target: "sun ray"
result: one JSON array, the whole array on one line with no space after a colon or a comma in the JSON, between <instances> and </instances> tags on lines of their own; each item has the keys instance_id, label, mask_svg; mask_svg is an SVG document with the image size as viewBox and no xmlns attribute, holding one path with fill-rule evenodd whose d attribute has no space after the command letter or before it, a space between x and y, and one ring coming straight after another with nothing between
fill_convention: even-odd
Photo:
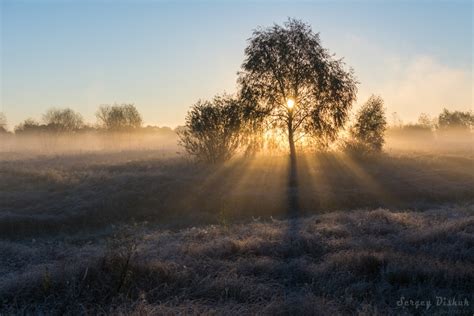
<instances>
[{"instance_id":1,"label":"sun ray","mask_svg":"<svg viewBox=\"0 0 474 316\"><path fill-rule=\"evenodd\" d=\"M369 193L377 198L381 202L385 204L393 205L397 205L397 199L385 189L381 183L379 182L371 175L358 163L349 155L343 152L339 152L335 157L342 167L353 175L354 175L360 185L362 185L367 188Z\"/></svg>"},{"instance_id":2,"label":"sun ray","mask_svg":"<svg viewBox=\"0 0 474 316\"><path fill-rule=\"evenodd\" d=\"M228 188L228 192L234 204L240 206L242 212L253 212L252 208L258 207L259 209L268 208L269 212L273 207L273 212L281 212L274 210L281 207L282 203L282 193L285 187L284 181L285 169L282 157L274 157L270 158L266 156L257 156L247 161L247 167L240 171L239 177L234 180Z\"/></svg>"}]
</instances>

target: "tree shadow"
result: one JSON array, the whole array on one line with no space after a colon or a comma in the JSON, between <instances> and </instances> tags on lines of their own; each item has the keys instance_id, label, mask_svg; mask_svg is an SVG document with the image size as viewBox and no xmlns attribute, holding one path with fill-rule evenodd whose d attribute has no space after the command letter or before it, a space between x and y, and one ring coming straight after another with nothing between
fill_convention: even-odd
<instances>
[{"instance_id":1,"label":"tree shadow","mask_svg":"<svg viewBox=\"0 0 474 316\"><path fill-rule=\"evenodd\" d=\"M299 192L298 170L297 165L297 157L294 155L290 155L288 162L288 168L287 193L287 209L288 225L288 229L285 236L285 242L292 243L293 241L298 239L299 234L300 222L299 224L301 213L301 208Z\"/></svg>"},{"instance_id":2,"label":"tree shadow","mask_svg":"<svg viewBox=\"0 0 474 316\"><path fill-rule=\"evenodd\" d=\"M288 203L288 217L293 218L298 217L300 212L300 203L298 194L299 188L298 177L297 162L297 158L294 156L290 156L289 160L288 173L287 193Z\"/></svg>"}]
</instances>

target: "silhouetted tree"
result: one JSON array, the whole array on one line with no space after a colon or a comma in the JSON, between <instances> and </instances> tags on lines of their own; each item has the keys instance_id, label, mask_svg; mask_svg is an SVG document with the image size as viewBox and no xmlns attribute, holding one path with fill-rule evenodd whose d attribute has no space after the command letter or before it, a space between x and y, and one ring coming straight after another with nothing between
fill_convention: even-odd
<instances>
[{"instance_id":1,"label":"silhouetted tree","mask_svg":"<svg viewBox=\"0 0 474 316\"><path fill-rule=\"evenodd\" d=\"M99 125L103 128L110 131L130 131L141 127L143 121L141 115L133 104L126 104L118 105L116 104L111 106L107 105L100 106L99 110L97 111L96 116L98 120Z\"/></svg>"},{"instance_id":2,"label":"silhouetted tree","mask_svg":"<svg viewBox=\"0 0 474 316\"><path fill-rule=\"evenodd\" d=\"M351 135L358 144L372 150L379 151L381 150L384 142L384 135L387 125L384 108L384 103L381 97L372 95L357 113L355 123L351 129Z\"/></svg>"},{"instance_id":3,"label":"silhouetted tree","mask_svg":"<svg viewBox=\"0 0 474 316\"><path fill-rule=\"evenodd\" d=\"M7 131L7 120L5 115L3 114L5 113L0 112L0 133L6 133Z\"/></svg>"},{"instance_id":4,"label":"silhouetted tree","mask_svg":"<svg viewBox=\"0 0 474 316\"><path fill-rule=\"evenodd\" d=\"M51 108L43 116L43 120L48 130L53 132L66 133L77 131L83 127L84 123L83 118L81 114L68 108L62 109Z\"/></svg>"},{"instance_id":5,"label":"silhouetted tree","mask_svg":"<svg viewBox=\"0 0 474 316\"><path fill-rule=\"evenodd\" d=\"M467 130L471 129L474 123L474 116L472 111L468 111L464 112L460 111L450 111L445 108L438 118L438 125L441 130L455 129L462 130Z\"/></svg>"},{"instance_id":6,"label":"silhouetted tree","mask_svg":"<svg viewBox=\"0 0 474 316\"><path fill-rule=\"evenodd\" d=\"M411 124L411 123L403 125L398 129L398 133L408 133L412 136L424 137L425 138L430 137L430 138L434 136L433 131L435 129L436 125L433 119L431 119L429 115L425 113L421 113L418 119L417 123Z\"/></svg>"},{"instance_id":7,"label":"silhouetted tree","mask_svg":"<svg viewBox=\"0 0 474 316\"><path fill-rule=\"evenodd\" d=\"M240 145L243 135L241 131L243 124L243 113L242 108L238 101L230 96L226 95L214 97L213 101L198 101L187 114L185 127L178 132L180 137L180 143L189 154L194 156L197 160L215 163L227 160L236 152Z\"/></svg>"},{"instance_id":8,"label":"silhouetted tree","mask_svg":"<svg viewBox=\"0 0 474 316\"><path fill-rule=\"evenodd\" d=\"M15 134L31 134L35 133L44 132L46 131L46 125L42 125L33 119L29 118L24 121L16 126L15 126L14 130Z\"/></svg>"},{"instance_id":9,"label":"silhouetted tree","mask_svg":"<svg viewBox=\"0 0 474 316\"><path fill-rule=\"evenodd\" d=\"M248 157L255 155L258 151L262 149L264 144L264 133L269 127L268 120L265 119L267 115L266 110L255 106L258 102L250 92L249 90L241 90L238 96L238 101L241 108L242 119L241 134L241 145L244 151L245 156Z\"/></svg>"},{"instance_id":10,"label":"silhouetted tree","mask_svg":"<svg viewBox=\"0 0 474 316\"><path fill-rule=\"evenodd\" d=\"M434 126L435 125L433 120L429 115L425 113L421 113L418 118L418 125L419 125L427 129L429 129L431 130Z\"/></svg>"},{"instance_id":11,"label":"silhouetted tree","mask_svg":"<svg viewBox=\"0 0 474 316\"><path fill-rule=\"evenodd\" d=\"M352 70L344 71L344 64L341 59L337 60L325 49L321 46L319 34L313 32L308 24L290 18L283 26L277 25L267 28L259 28L254 31L248 46L245 50L245 58L239 74L240 93L242 97L254 102L254 106L258 113L264 113L273 124L287 133L291 157L295 156L295 142L305 135L315 136L328 142L335 139L338 131L344 124L348 116L349 109L356 97L356 82Z\"/></svg>"}]
</instances>

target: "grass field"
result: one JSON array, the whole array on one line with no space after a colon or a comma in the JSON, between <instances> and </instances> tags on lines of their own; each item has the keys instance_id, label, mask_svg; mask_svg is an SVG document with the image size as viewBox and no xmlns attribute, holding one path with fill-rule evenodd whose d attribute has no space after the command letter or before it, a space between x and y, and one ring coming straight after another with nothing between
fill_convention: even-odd
<instances>
[{"instance_id":1,"label":"grass field","mask_svg":"<svg viewBox=\"0 0 474 316\"><path fill-rule=\"evenodd\" d=\"M9 152L0 155L0 314L93 314L97 313L176 314L408 314L473 314L474 246L474 157L469 147L453 151L402 151L388 147L388 151L383 155L362 156L339 152L314 153L298 156L296 169L292 170L286 156L261 156L251 159L236 159L218 167L196 164L168 150L148 150L94 151L79 153L30 154ZM447 301L437 307L437 298L456 300L457 306L449 306ZM418 306L429 299L431 306ZM468 299L470 306L459 305Z\"/></svg>"}]
</instances>

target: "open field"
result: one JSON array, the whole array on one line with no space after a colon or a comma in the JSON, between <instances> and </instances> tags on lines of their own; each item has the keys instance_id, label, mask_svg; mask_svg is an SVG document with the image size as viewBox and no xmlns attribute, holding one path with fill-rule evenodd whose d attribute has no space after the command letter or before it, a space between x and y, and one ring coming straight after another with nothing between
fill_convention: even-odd
<instances>
[{"instance_id":1,"label":"open field","mask_svg":"<svg viewBox=\"0 0 474 316\"><path fill-rule=\"evenodd\" d=\"M198 165L169 153L160 151L126 152L52 156L0 161L0 171L2 178L0 185L0 234L4 237L31 234L60 232L83 228L100 227L122 221L148 221L184 225L203 223L215 223L223 218L227 220L263 216L283 217L289 215L301 215L318 213L342 209L388 207L398 209L408 208L423 209L447 203L464 203L473 201L474 173L473 158L468 156L417 154L391 154L369 157L354 157L341 153L323 153L298 157L297 167L297 185L289 186L289 163L285 156L262 157L249 160L237 159L220 166ZM295 214L288 214L290 207Z\"/></svg>"},{"instance_id":2,"label":"open field","mask_svg":"<svg viewBox=\"0 0 474 316\"><path fill-rule=\"evenodd\" d=\"M294 171L285 155L260 156L250 159L238 158L219 166L196 164L176 154L174 149L93 150L85 152L4 152L0 154L0 305L0 313L69 314L87 313L186 314L382 314L472 314L472 294L474 234L474 157L469 143L444 150L401 151L395 144L387 144L388 151L382 155L363 156L340 152L313 153L298 156ZM436 296L460 300L469 299L470 306L436 306ZM399 306L402 297L408 300L431 300L432 307Z\"/></svg>"},{"instance_id":3,"label":"open field","mask_svg":"<svg viewBox=\"0 0 474 316\"><path fill-rule=\"evenodd\" d=\"M112 239L106 239L104 235L73 234L54 239L42 238L12 242L4 240L0 243L1 259L0 313L26 313L79 314L86 313L137 314L259 314L300 315L371 314L389 315L412 314L472 314L472 306L436 306L436 296L463 301L472 299L472 280L474 276L473 236L474 230L473 208L470 206L428 210L421 212L405 211L393 212L383 209L368 211L338 212L301 219L278 221L252 221L246 224L196 227L175 231L157 229L153 226L134 226L126 228ZM409 306L404 308L398 305L402 298L406 300L430 300L433 306Z\"/></svg>"},{"instance_id":4,"label":"open field","mask_svg":"<svg viewBox=\"0 0 474 316\"><path fill-rule=\"evenodd\" d=\"M0 316L21 315L220 315L357 316L459 315L474 316L474 91L472 31L473 1L193 1L103 1L0 0Z\"/></svg>"}]
</instances>

